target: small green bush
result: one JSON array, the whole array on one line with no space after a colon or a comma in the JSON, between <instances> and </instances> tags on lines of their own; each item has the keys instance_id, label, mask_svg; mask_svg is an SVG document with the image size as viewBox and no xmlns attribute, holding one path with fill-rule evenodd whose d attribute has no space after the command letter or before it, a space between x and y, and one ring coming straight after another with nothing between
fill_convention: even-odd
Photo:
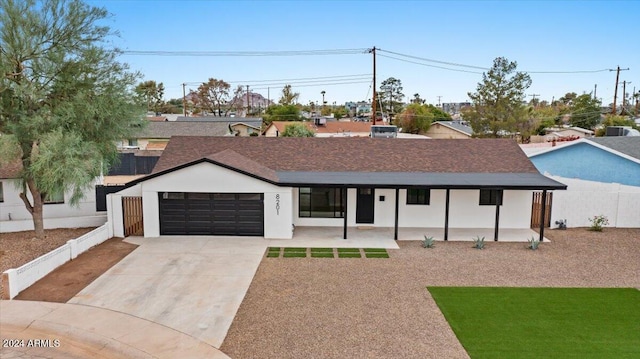
<instances>
[{"instance_id":1,"label":"small green bush","mask_svg":"<svg viewBox=\"0 0 640 359\"><path fill-rule=\"evenodd\" d=\"M435 244L435 240L434 237L428 237L425 235L424 234L424 239L421 243L423 248L433 248Z\"/></svg>"},{"instance_id":2,"label":"small green bush","mask_svg":"<svg viewBox=\"0 0 640 359\"><path fill-rule=\"evenodd\" d=\"M537 250L539 246L540 242L540 240L535 238L536 237L532 236L531 239L528 240L529 244L528 248L533 250Z\"/></svg>"},{"instance_id":3,"label":"small green bush","mask_svg":"<svg viewBox=\"0 0 640 359\"><path fill-rule=\"evenodd\" d=\"M473 239L474 243L474 248L479 249L483 249L485 245L485 241L484 243L485 237L475 236L477 237Z\"/></svg>"},{"instance_id":4,"label":"small green bush","mask_svg":"<svg viewBox=\"0 0 640 359\"><path fill-rule=\"evenodd\" d=\"M609 224L608 218L606 216L602 215L597 215L599 216L594 216L593 218L589 218L589 220L592 224L590 228L591 231L596 231L600 232L603 230L603 226L605 226Z\"/></svg>"}]
</instances>

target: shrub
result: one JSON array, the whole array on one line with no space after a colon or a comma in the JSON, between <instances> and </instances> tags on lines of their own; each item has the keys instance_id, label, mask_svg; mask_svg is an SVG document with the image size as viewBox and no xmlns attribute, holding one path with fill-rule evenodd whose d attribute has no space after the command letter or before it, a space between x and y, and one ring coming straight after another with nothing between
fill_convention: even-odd
<instances>
[{"instance_id":1,"label":"shrub","mask_svg":"<svg viewBox=\"0 0 640 359\"><path fill-rule=\"evenodd\" d=\"M433 248L435 243L435 241L434 237L428 237L425 235L424 234L424 239L422 242L422 247L425 248Z\"/></svg>"},{"instance_id":2,"label":"shrub","mask_svg":"<svg viewBox=\"0 0 640 359\"><path fill-rule=\"evenodd\" d=\"M474 248L481 249L483 249L485 245L484 241L485 239L485 237L475 236L477 237L473 239L474 243Z\"/></svg>"},{"instance_id":3,"label":"shrub","mask_svg":"<svg viewBox=\"0 0 640 359\"><path fill-rule=\"evenodd\" d=\"M538 249L540 242L540 240L535 238L536 237L532 236L531 239L528 240L529 244L528 248L534 250Z\"/></svg>"},{"instance_id":4,"label":"shrub","mask_svg":"<svg viewBox=\"0 0 640 359\"><path fill-rule=\"evenodd\" d=\"M593 218L589 218L589 220L592 224L590 228L591 231L596 231L600 232L603 230L603 226L605 226L609 224L608 218L606 216L602 215L597 215L599 216L594 216Z\"/></svg>"}]
</instances>

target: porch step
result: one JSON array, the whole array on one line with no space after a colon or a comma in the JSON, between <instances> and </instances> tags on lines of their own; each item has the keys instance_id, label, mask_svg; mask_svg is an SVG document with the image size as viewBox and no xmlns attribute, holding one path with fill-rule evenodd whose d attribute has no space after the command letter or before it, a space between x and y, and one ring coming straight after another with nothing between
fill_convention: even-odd
<instances>
[{"instance_id":1,"label":"porch step","mask_svg":"<svg viewBox=\"0 0 640 359\"><path fill-rule=\"evenodd\" d=\"M356 228L360 230L370 230L375 228L377 227L371 226L357 226Z\"/></svg>"}]
</instances>

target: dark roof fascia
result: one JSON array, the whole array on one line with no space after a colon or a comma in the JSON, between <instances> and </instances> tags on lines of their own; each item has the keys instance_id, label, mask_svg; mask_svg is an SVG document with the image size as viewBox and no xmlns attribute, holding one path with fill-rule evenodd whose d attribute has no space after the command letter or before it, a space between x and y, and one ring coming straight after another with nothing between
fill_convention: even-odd
<instances>
[{"instance_id":1,"label":"dark roof fascia","mask_svg":"<svg viewBox=\"0 0 640 359\"><path fill-rule=\"evenodd\" d=\"M369 187L393 189L398 188L462 189L503 189L526 190L566 190L566 185L549 178L538 173L394 173L382 172L360 173L338 172L277 172L280 179L279 186L302 187ZM435 181L416 181L417 176L435 178ZM325 175L325 179L318 180L319 175ZM313 176L315 180L311 181L305 179ZM504 177L511 177L505 181ZM406 181L402 183L403 176Z\"/></svg>"},{"instance_id":2,"label":"dark roof fascia","mask_svg":"<svg viewBox=\"0 0 640 359\"><path fill-rule=\"evenodd\" d=\"M193 161L174 167L145 176L127 183L123 189L129 188L134 186L142 182L185 168L201 163L205 162L213 164L233 171L277 186L282 186L278 183L270 180L256 175L219 162L208 158L202 158L197 160Z\"/></svg>"}]
</instances>

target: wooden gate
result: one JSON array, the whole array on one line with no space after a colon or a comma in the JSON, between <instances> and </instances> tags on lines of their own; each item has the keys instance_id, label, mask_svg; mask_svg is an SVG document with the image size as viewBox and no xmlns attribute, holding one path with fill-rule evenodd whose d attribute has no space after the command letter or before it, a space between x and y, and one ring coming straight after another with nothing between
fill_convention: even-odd
<instances>
[{"instance_id":1,"label":"wooden gate","mask_svg":"<svg viewBox=\"0 0 640 359\"><path fill-rule=\"evenodd\" d=\"M542 199L542 192L533 192L532 210L531 223L531 228L540 228L541 219ZM544 225L548 229L550 226L551 213L552 197L553 193L548 192L546 197Z\"/></svg>"},{"instance_id":2,"label":"wooden gate","mask_svg":"<svg viewBox=\"0 0 640 359\"><path fill-rule=\"evenodd\" d=\"M142 197L123 197L122 200L123 213L124 229L124 233L125 237L133 235L138 236L144 235L143 224Z\"/></svg>"}]
</instances>

